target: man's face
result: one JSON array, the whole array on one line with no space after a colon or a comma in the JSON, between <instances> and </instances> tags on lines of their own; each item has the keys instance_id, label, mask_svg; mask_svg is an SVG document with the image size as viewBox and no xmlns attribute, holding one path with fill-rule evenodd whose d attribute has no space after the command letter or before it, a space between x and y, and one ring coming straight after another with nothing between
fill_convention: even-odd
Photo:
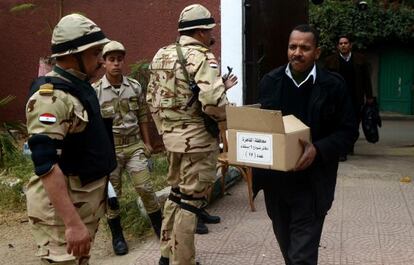
<instances>
[{"instance_id":1,"label":"man's face","mask_svg":"<svg viewBox=\"0 0 414 265\"><path fill-rule=\"evenodd\" d=\"M291 66L291 70L295 73L301 73L305 72L309 70L313 67L315 61L319 58L320 52L320 48L316 46L314 37L313 33L307 32L301 32L296 30L291 33L289 40L288 49L288 56L289 62Z\"/></svg>"},{"instance_id":2,"label":"man's face","mask_svg":"<svg viewBox=\"0 0 414 265\"><path fill-rule=\"evenodd\" d=\"M96 77L99 69L102 65L103 64L101 52L102 52L103 45L98 46L92 47L82 52L82 58L85 69L85 73L89 78L93 78Z\"/></svg>"},{"instance_id":3,"label":"man's face","mask_svg":"<svg viewBox=\"0 0 414 265\"><path fill-rule=\"evenodd\" d=\"M112 76L117 76L122 75L122 69L124 62L124 58L125 56L123 52L119 51L115 51L107 53L104 59L104 67L106 70L106 74L108 74Z\"/></svg>"},{"instance_id":4,"label":"man's face","mask_svg":"<svg viewBox=\"0 0 414 265\"><path fill-rule=\"evenodd\" d=\"M202 41L202 43L208 47L212 46L215 42L215 39L212 33L212 29L208 29L206 30L200 30L200 34Z\"/></svg>"},{"instance_id":5,"label":"man's face","mask_svg":"<svg viewBox=\"0 0 414 265\"><path fill-rule=\"evenodd\" d=\"M350 42L348 38L342 37L341 39L340 37L337 47L340 53L344 55L348 55L350 52L352 48L352 44Z\"/></svg>"}]
</instances>

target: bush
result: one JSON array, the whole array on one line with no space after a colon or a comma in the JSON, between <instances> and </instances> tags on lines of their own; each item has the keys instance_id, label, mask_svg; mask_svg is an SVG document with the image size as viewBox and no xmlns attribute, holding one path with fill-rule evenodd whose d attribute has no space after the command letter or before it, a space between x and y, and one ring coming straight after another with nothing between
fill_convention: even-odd
<instances>
[{"instance_id":1,"label":"bush","mask_svg":"<svg viewBox=\"0 0 414 265\"><path fill-rule=\"evenodd\" d=\"M414 39L414 9L406 4L395 8L386 8L378 1L367 0L369 7L366 11L360 11L353 1L326 0L323 5L310 5L309 15L311 24L320 32L320 44L325 52L335 51L336 45L336 39L339 35L348 34L353 35L354 47L358 49L364 49L375 44L377 45L386 42L390 42L411 43Z\"/></svg>"}]
</instances>

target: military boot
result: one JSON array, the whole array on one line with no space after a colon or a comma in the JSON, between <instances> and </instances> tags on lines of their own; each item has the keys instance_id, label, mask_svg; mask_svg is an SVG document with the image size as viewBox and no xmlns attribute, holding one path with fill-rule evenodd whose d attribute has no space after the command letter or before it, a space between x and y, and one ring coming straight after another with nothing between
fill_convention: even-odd
<instances>
[{"instance_id":1,"label":"military boot","mask_svg":"<svg viewBox=\"0 0 414 265\"><path fill-rule=\"evenodd\" d=\"M198 215L199 219L201 219L204 223L211 224L216 224L220 222L221 220L219 216L210 215L205 209L201 209L200 213Z\"/></svg>"},{"instance_id":2,"label":"military boot","mask_svg":"<svg viewBox=\"0 0 414 265\"><path fill-rule=\"evenodd\" d=\"M116 255L124 255L128 253L128 247L126 242L124 238L122 228L120 222L120 218L118 215L116 218L107 220L111 231L112 237L112 243L114 251Z\"/></svg>"},{"instance_id":3,"label":"military boot","mask_svg":"<svg viewBox=\"0 0 414 265\"><path fill-rule=\"evenodd\" d=\"M197 224L196 230L196 234L207 234L209 232L208 228L205 224L201 218L196 218L198 219Z\"/></svg>"},{"instance_id":4,"label":"military boot","mask_svg":"<svg viewBox=\"0 0 414 265\"><path fill-rule=\"evenodd\" d=\"M160 260L159 261L159 265L169 265L169 258L166 258L161 256ZM198 262L196 262L196 265L202 265Z\"/></svg>"},{"instance_id":5,"label":"military boot","mask_svg":"<svg viewBox=\"0 0 414 265\"><path fill-rule=\"evenodd\" d=\"M162 221L162 217L161 210L157 210L159 211L149 214L148 214L151 221L152 226L154 230L154 231L158 238L160 238L161 229Z\"/></svg>"}]
</instances>

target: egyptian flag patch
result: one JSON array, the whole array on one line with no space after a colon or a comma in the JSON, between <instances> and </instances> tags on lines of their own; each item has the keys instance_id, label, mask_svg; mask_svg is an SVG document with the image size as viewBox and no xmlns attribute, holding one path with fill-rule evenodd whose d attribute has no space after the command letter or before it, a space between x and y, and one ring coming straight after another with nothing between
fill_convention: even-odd
<instances>
[{"instance_id":1,"label":"egyptian flag patch","mask_svg":"<svg viewBox=\"0 0 414 265\"><path fill-rule=\"evenodd\" d=\"M54 114L48 113L44 113L39 116L39 121L43 123L44 124L49 124L47 125L54 124L57 120L56 116L52 115Z\"/></svg>"},{"instance_id":2,"label":"egyptian flag patch","mask_svg":"<svg viewBox=\"0 0 414 265\"><path fill-rule=\"evenodd\" d=\"M209 64L211 68L215 69L219 68L218 67L217 63L213 62L210 62Z\"/></svg>"}]
</instances>

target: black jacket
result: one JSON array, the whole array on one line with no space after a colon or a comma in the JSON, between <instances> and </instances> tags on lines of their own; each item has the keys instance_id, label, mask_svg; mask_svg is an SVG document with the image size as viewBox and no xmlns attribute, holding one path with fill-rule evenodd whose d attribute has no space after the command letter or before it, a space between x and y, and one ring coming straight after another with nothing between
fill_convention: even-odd
<instances>
[{"instance_id":1,"label":"black jacket","mask_svg":"<svg viewBox=\"0 0 414 265\"><path fill-rule=\"evenodd\" d=\"M368 98L372 98L373 94L371 81L369 69L369 65L365 57L361 54L352 51L351 60L354 69L355 81L355 95L350 95L354 98L352 99L356 105L361 106L364 104L365 97ZM339 53L335 53L324 60L324 66L327 70L339 73L340 69L340 60L344 60L340 57Z\"/></svg>"},{"instance_id":2,"label":"black jacket","mask_svg":"<svg viewBox=\"0 0 414 265\"><path fill-rule=\"evenodd\" d=\"M325 214L331 206L334 196L338 165L338 159L340 155L346 154L358 136L358 130L353 111L351 100L349 96L343 79L338 74L326 71L317 67L316 80L310 95L306 121L301 121L310 126L312 142L316 148L318 153L316 158L312 165L303 172L309 179L316 198L316 209L319 214ZM285 73L286 65L274 70L264 76L260 83L260 97L259 101L264 109L283 110L282 93L282 84L289 78ZM255 194L261 189L275 184L274 179L284 175L284 172L260 169L254 169L253 189Z\"/></svg>"}]
</instances>

